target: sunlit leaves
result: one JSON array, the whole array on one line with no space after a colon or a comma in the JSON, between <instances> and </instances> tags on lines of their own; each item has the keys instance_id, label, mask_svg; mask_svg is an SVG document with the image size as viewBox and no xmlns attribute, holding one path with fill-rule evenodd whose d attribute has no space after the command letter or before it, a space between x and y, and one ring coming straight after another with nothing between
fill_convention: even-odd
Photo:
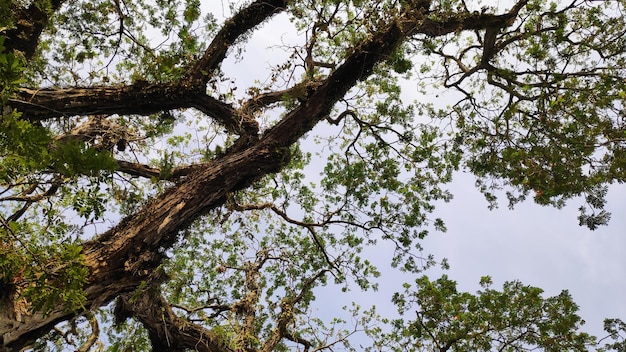
<instances>
[{"instance_id":1,"label":"sunlit leaves","mask_svg":"<svg viewBox=\"0 0 626 352\"><path fill-rule=\"evenodd\" d=\"M35 272L33 279L27 277L26 281L30 283L24 289L24 295L32 305L32 309L36 311L41 311L45 314L56 308L59 302L63 302L67 309L76 311L84 309L84 305L86 300L83 286L87 281L89 273L84 264L80 246L75 244L67 244L56 248L57 252L50 254L52 258L39 257L35 259L41 263L45 263L47 269L42 272Z\"/></svg>"},{"instance_id":2,"label":"sunlit leaves","mask_svg":"<svg viewBox=\"0 0 626 352\"><path fill-rule=\"evenodd\" d=\"M451 197L441 186L449 181L452 172L458 165L457 151L441 141L441 131L417 120L413 106L402 105L397 75L383 66L365 83L357 98L351 101L355 112L347 115L340 123L343 133L340 140L328 140L328 145L337 151L328 156L321 183L327 204L336 204L346 211L343 221L348 225L356 225L373 244L380 239L394 243L396 251L391 264L408 271L418 271L431 264L430 259L415 259L421 249L417 240L428 234L427 227L433 223L438 230L446 230L441 220L430 219L429 215L434 209L432 202L436 200L448 201ZM372 106L369 102L372 98L378 101Z\"/></svg>"},{"instance_id":3,"label":"sunlit leaves","mask_svg":"<svg viewBox=\"0 0 626 352\"><path fill-rule=\"evenodd\" d=\"M53 140L48 130L40 126L34 125L27 121L19 119L20 114L5 114L0 125L0 134L4 137L0 142L0 154L3 158L0 162L0 182L6 182L33 173L48 171L55 172L62 176L70 178L80 175L98 175L103 171L113 171L117 166L108 151L103 151L89 146L82 142L71 139L62 142Z\"/></svg>"},{"instance_id":4,"label":"sunlit leaves","mask_svg":"<svg viewBox=\"0 0 626 352\"><path fill-rule=\"evenodd\" d=\"M200 51L203 44L198 40L214 30L215 22L211 15L201 19L200 2L196 0L182 2L176 1L146 1L127 3L106 0L102 1L74 2L54 16L54 24L50 34L55 34L58 39L52 40L46 38L40 47L48 49L44 57L48 62L48 69L45 73L37 72L37 76L60 85L66 82L82 85L141 79L145 80L170 81L181 77L184 63ZM160 37L158 44L151 43L159 33Z\"/></svg>"},{"instance_id":5,"label":"sunlit leaves","mask_svg":"<svg viewBox=\"0 0 626 352\"><path fill-rule=\"evenodd\" d=\"M207 306L198 312L198 316L226 336L230 336L229 340L235 347L242 336L254 337L255 340L245 339L250 346L257 346L271 335L273 326L287 308L301 312L306 311L314 297L312 289L325 283L327 265L314 240L309 234L299 233L295 227L280 224L265 212L255 211L245 218L232 213L222 226L215 222L213 226L220 226L220 237L199 231L208 223L199 223L188 232L185 246L175 251L176 259L168 263L168 272L172 272L172 279L168 284L169 297L172 302L185 307ZM255 306L254 327L246 326L247 304ZM205 273L203 277L195 277L196 265L201 265ZM321 274L315 281L309 280ZM293 328L290 322L289 329Z\"/></svg>"}]
</instances>

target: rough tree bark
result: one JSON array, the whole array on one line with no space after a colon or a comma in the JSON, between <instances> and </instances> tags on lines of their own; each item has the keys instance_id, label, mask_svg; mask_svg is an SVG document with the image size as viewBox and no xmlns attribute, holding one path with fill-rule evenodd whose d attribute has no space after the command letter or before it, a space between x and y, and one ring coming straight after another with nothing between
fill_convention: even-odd
<instances>
[{"instance_id":1,"label":"rough tree bark","mask_svg":"<svg viewBox=\"0 0 626 352\"><path fill-rule=\"evenodd\" d=\"M129 317L134 317L142 323L148 332L154 351L184 351L192 347L195 351L204 352L234 352L231 348L225 345L220 336L205 328L177 316L155 286L150 289L146 290L137 298L130 294L119 295L115 309L115 320L122 321Z\"/></svg>"},{"instance_id":2,"label":"rough tree bark","mask_svg":"<svg viewBox=\"0 0 626 352\"><path fill-rule=\"evenodd\" d=\"M367 78L376 64L386 59L404 40L418 33L433 36L443 35L459 30L506 26L523 4L500 16L479 14L436 21L427 19L429 1L415 3L394 21L375 33L354 50L336 70L313 87L307 98L264 134L259 136L256 121L247 118L231 106L206 95L205 86L211 72L220 65L228 48L239 36L285 8L287 1L275 0L258 0L226 23L209 47L184 80L174 85L158 85L139 82L125 87L105 87L54 89L21 89L11 101L12 105L23 112L23 118L35 121L57 116L69 116L85 114L147 114L176 108L195 107L215 119L240 136L240 141L219 158L194 168L169 189L134 214L123 219L117 226L85 243L83 250L91 275L85 289L88 309L100 307L121 296L120 313L133 315L147 323L166 306L158 294L138 301L133 307L123 295L133 291L143 282L158 282L162 279L156 269L164 260L163 252L177 240L180 231L208 211L223 204L228 193L244 188L268 174L278 171L289 159L289 147L330 113L334 104L359 81ZM39 314L17 314L19 303L13 295L1 295L0 300L0 349L19 350L47 332L56 324L76 316L60 307L46 316ZM170 329L161 331L149 330L153 345L172 350L191 348L208 351L228 351L217 337L197 326L188 325L186 331L169 308L164 308ZM31 52L31 46L36 44L41 30L33 30L25 42L18 42L16 34L11 48L24 48Z\"/></svg>"}]
</instances>

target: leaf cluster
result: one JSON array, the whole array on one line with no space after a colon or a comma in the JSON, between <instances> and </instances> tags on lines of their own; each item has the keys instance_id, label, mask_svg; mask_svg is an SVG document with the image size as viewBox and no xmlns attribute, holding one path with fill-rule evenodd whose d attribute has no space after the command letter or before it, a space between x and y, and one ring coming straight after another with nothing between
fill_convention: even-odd
<instances>
[{"instance_id":1,"label":"leaf cluster","mask_svg":"<svg viewBox=\"0 0 626 352\"><path fill-rule=\"evenodd\" d=\"M65 243L59 246L51 247L37 244L23 240L25 231L29 231L28 225L14 222L8 222L0 230L0 284L4 289L5 294L13 294L18 299L24 299L28 308L20 312L25 315L28 311L39 311L45 314L51 313L61 303L67 311L76 311L84 309L85 299L83 286L87 281L89 272L85 265L81 246L74 243Z\"/></svg>"},{"instance_id":2,"label":"leaf cluster","mask_svg":"<svg viewBox=\"0 0 626 352\"><path fill-rule=\"evenodd\" d=\"M501 290L490 289L491 280L488 276L481 279L483 289L474 294L458 291L456 282L445 276L433 281L424 276L415 280L415 287L406 284L404 293L395 293L393 300L402 316L406 317L391 321L392 332L383 336L378 342L380 346L390 346L392 350L404 350L404 346L413 346L408 350L419 351L434 349L442 351L526 351L530 350L553 351L585 351L596 342L594 337L578 331L584 322L577 314L578 308L566 290L555 296L544 298L541 288L523 285L519 282L505 282Z\"/></svg>"}]
</instances>

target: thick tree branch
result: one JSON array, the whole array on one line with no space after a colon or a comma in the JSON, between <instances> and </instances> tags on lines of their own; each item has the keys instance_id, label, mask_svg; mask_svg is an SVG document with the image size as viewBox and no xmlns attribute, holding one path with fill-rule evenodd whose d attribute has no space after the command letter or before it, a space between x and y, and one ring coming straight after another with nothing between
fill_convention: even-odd
<instances>
[{"instance_id":1,"label":"thick tree branch","mask_svg":"<svg viewBox=\"0 0 626 352\"><path fill-rule=\"evenodd\" d=\"M233 108L231 105L223 103L207 95L200 95L199 97L191 102L191 106L208 115L213 117L228 129L240 135L247 134L254 136L258 133L259 126L258 123L251 114L241 113Z\"/></svg>"},{"instance_id":2,"label":"thick tree branch","mask_svg":"<svg viewBox=\"0 0 626 352\"><path fill-rule=\"evenodd\" d=\"M421 33L433 37L442 36L460 30L477 30L495 28L502 28L510 26L516 18L519 12L528 2L528 0L523 0L516 3L507 13L498 15L483 13L461 14L452 16L443 20L434 20L430 18L425 18L421 24L417 26L415 33Z\"/></svg>"},{"instance_id":3,"label":"thick tree branch","mask_svg":"<svg viewBox=\"0 0 626 352\"><path fill-rule=\"evenodd\" d=\"M306 100L310 92L314 90L323 81L317 80L312 81L304 81L297 84L292 87L286 89L261 93L244 102L240 109L245 114L252 115L256 112L271 105L286 99L291 99Z\"/></svg>"},{"instance_id":4,"label":"thick tree branch","mask_svg":"<svg viewBox=\"0 0 626 352\"><path fill-rule=\"evenodd\" d=\"M286 8L288 0L257 0L238 12L235 16L228 20L217 34L202 56L196 63L189 75L192 81L200 81L206 83L214 70L217 69L225 57L228 50L234 42L251 29L259 25L270 17L282 11Z\"/></svg>"},{"instance_id":5,"label":"thick tree branch","mask_svg":"<svg viewBox=\"0 0 626 352\"><path fill-rule=\"evenodd\" d=\"M203 85L192 85L187 82L172 84L155 84L141 81L127 86L115 87L100 87L66 88L57 89L53 88L40 89L20 88L15 97L9 100L12 107L23 113L23 118L35 122L57 117L84 115L110 115L114 114L125 115L148 115L163 111L185 108L196 108L211 117L234 133L241 134L256 134L258 130L258 122L244 116L240 116L233 107L207 95Z\"/></svg>"},{"instance_id":6,"label":"thick tree branch","mask_svg":"<svg viewBox=\"0 0 626 352\"><path fill-rule=\"evenodd\" d=\"M50 8L46 9L40 2L34 1L26 8L22 8L18 2L13 2L12 6L14 27L6 31L6 39L4 43L7 53L16 50L22 52L27 60L32 58L39 43L39 38L43 30L47 24L50 16L61 7L65 0L50 0Z\"/></svg>"},{"instance_id":7,"label":"thick tree branch","mask_svg":"<svg viewBox=\"0 0 626 352\"><path fill-rule=\"evenodd\" d=\"M143 282L160 281L159 272L155 270L164 259L163 248L169 248L178 238L178 232L209 210L224 203L227 193L246 187L262 176L276 171L283 165L287 150L282 148L261 144L254 147L231 153L207 165L199 171L187 177L185 181L165 192L135 214L124 219L117 226L83 245L84 261L91 271L90 282L86 287L87 307L97 307L110 301L120 294L132 291ZM61 306L45 317L38 313L23 317L21 321L7 319L6 314L12 315L11 301L0 301L0 323L0 332L5 346L16 349L27 345L31 340L46 332L57 323L72 317L75 313L68 312Z\"/></svg>"},{"instance_id":8,"label":"thick tree branch","mask_svg":"<svg viewBox=\"0 0 626 352\"><path fill-rule=\"evenodd\" d=\"M405 38L414 34L424 19L424 8L420 6L419 9L410 9L399 19L393 22L379 32L370 37L353 51L342 64L315 88L308 95L303 103L289 113L265 135L267 140L279 139L291 144L295 143L302 135L310 130L317 123L328 116L334 104L342 97L358 82L368 77L376 64L387 59Z\"/></svg>"},{"instance_id":9,"label":"thick tree branch","mask_svg":"<svg viewBox=\"0 0 626 352\"><path fill-rule=\"evenodd\" d=\"M195 164L186 166L176 167L171 170L165 176L161 169L139 163L135 163L121 160L117 160L118 168L116 171L122 172L131 176L149 178L160 179L175 180L188 175L207 166L203 164Z\"/></svg>"},{"instance_id":10,"label":"thick tree branch","mask_svg":"<svg viewBox=\"0 0 626 352\"><path fill-rule=\"evenodd\" d=\"M189 107L192 100L204 93L204 87L185 84L154 84L142 81L127 86L109 87L57 88L36 89L24 88L19 89L15 97L9 100L11 105L23 113L23 118L32 122L57 117L83 115L97 115L130 114L147 115L165 110Z\"/></svg>"},{"instance_id":11,"label":"thick tree branch","mask_svg":"<svg viewBox=\"0 0 626 352\"><path fill-rule=\"evenodd\" d=\"M282 120L267 133L266 138L271 139L279 137L293 144L305 132L310 130L314 125L329 114L335 102L342 97L359 81L368 77L376 64L384 60L391 55L401 42L417 34L423 34L431 36L441 36L459 30L469 30L509 26L521 8L526 4L527 0L524 0L515 5L509 12L503 15L479 14L467 16L457 16L441 21L436 21L426 18L427 9L418 3L414 8L410 8L395 21L371 37L354 50L339 67L310 94L305 102L285 116Z\"/></svg>"},{"instance_id":12,"label":"thick tree branch","mask_svg":"<svg viewBox=\"0 0 626 352\"><path fill-rule=\"evenodd\" d=\"M148 288L142 292L138 298L130 294L123 295L117 301L116 314L123 316L133 316L141 322L148 332L154 351L179 351L192 350L202 352L230 352L234 351L224 344L223 338L211 331L177 316L157 288Z\"/></svg>"}]
</instances>

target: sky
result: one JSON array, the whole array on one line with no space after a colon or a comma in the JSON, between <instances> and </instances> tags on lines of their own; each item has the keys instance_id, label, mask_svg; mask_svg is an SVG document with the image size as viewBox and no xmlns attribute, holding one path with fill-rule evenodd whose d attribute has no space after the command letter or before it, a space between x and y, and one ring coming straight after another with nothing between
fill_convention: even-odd
<instances>
[{"instance_id":1,"label":"sky","mask_svg":"<svg viewBox=\"0 0 626 352\"><path fill-rule=\"evenodd\" d=\"M610 188L608 210L613 214L610 223L593 231L578 225L578 207L583 204L581 199L571 200L563 210L541 206L529 201L517 205L512 211L505 206L490 211L483 197L473 186L474 180L472 175L458 173L450 188L455 197L450 203L440 205L436 214L444 219L449 230L445 233L433 233L422 242L426 251L449 259L450 269L446 273L450 278L457 281L461 290L473 292L479 289L478 283L481 276L488 275L494 279L493 288L499 288L504 281L518 280L525 284L542 288L548 296L558 295L562 290L568 290L580 308L580 314L587 322L585 330L597 336L602 336L602 322L604 318L617 318L626 319L626 301L623 296L626 291L626 257L623 252L626 248L626 219L623 215L626 208L626 185L615 185Z\"/></svg>"},{"instance_id":2,"label":"sky","mask_svg":"<svg viewBox=\"0 0 626 352\"><path fill-rule=\"evenodd\" d=\"M582 199L572 199L564 209L558 209L538 205L529 200L517 205L514 210L509 210L506 204L495 210L489 210L483 197L474 186L474 176L459 171L449 188L455 196L450 203L439 205L433 216L443 218L448 228L446 233L433 232L422 243L426 253L432 253L438 258L447 258L451 268L444 273L458 282L460 290L476 292L481 275L490 275L494 282L493 288L499 289L504 281L518 280L527 285L540 286L548 297L567 289L580 307L580 314L587 322L583 330L603 338L602 323L603 318L626 318L626 301L623 294L626 290L626 257L623 253L626 248L626 185L610 186L607 209L613 214L610 223L593 231L578 225L578 207L584 203ZM234 62L232 57L225 62L224 71L251 83L255 80L266 80L269 64L285 54L274 46L294 39L292 27L285 16L276 16L249 39L242 61ZM391 293L402 290L398 283L413 280L387 268L388 260L380 263L383 272L378 293L353 292L345 297L345 303L334 291L321 290L317 298L325 303L319 306L334 311L357 297L362 305L375 304L382 312L396 309L390 303ZM439 277L443 271L432 269L425 273L433 279ZM380 258L388 259L392 255L384 256L385 248L376 248Z\"/></svg>"}]
</instances>

